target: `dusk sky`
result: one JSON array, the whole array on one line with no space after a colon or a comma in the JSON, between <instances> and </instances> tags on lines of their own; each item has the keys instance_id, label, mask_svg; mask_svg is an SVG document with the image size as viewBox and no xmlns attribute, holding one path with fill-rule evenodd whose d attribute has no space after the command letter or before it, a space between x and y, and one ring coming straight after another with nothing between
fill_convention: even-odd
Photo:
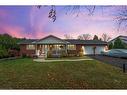
<instances>
[{"instance_id":1,"label":"dusk sky","mask_svg":"<svg viewBox=\"0 0 127 95\"><path fill-rule=\"evenodd\" d=\"M67 11L67 7L63 6L56 6L56 12L57 18L55 22L52 22L52 20L48 18L48 14L51 8L50 6L41 7L39 10L36 6L0 6L0 34L7 33L13 36L13 37L28 38L42 38L46 36L51 34L54 35L58 37L64 38L64 34L68 34L74 37L75 38L77 38L78 35L83 34L98 35L99 37L104 33L105 33L109 35L113 38L119 35L126 35L127 37L127 33L126 31L124 32L123 30L117 31L117 24L115 20L114 21L115 16L119 10L120 6L110 7L105 7L97 6L93 15L91 16L88 15L88 10L86 10L86 8L82 6L81 11L78 17L76 15L78 14L74 12L76 11Z\"/></svg>"}]
</instances>

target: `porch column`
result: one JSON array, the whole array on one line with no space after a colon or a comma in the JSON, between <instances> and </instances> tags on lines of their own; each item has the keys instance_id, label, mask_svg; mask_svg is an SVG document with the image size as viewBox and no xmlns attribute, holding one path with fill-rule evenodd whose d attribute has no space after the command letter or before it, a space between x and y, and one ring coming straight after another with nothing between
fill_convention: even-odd
<instances>
[{"instance_id":1,"label":"porch column","mask_svg":"<svg viewBox=\"0 0 127 95\"><path fill-rule=\"evenodd\" d=\"M67 55L67 44L65 44L65 51Z\"/></svg>"},{"instance_id":2,"label":"porch column","mask_svg":"<svg viewBox=\"0 0 127 95\"><path fill-rule=\"evenodd\" d=\"M35 54L37 54L37 44L35 44Z\"/></svg>"}]
</instances>

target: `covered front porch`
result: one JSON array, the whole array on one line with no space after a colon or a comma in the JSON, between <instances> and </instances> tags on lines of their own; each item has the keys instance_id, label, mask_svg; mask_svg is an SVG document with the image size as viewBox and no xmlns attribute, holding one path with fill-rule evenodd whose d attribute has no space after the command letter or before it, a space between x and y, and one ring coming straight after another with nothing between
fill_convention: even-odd
<instances>
[{"instance_id":1,"label":"covered front porch","mask_svg":"<svg viewBox=\"0 0 127 95\"><path fill-rule=\"evenodd\" d=\"M67 45L65 44L38 44L37 43L36 48L35 52L36 50L36 55L39 57L46 57L44 58L51 57L58 57L65 56L67 53Z\"/></svg>"},{"instance_id":2,"label":"covered front porch","mask_svg":"<svg viewBox=\"0 0 127 95\"><path fill-rule=\"evenodd\" d=\"M46 37L35 42L32 43L36 45L35 52L37 56L46 57L58 57L63 56L67 54L67 46L68 42L54 36L50 35Z\"/></svg>"}]
</instances>

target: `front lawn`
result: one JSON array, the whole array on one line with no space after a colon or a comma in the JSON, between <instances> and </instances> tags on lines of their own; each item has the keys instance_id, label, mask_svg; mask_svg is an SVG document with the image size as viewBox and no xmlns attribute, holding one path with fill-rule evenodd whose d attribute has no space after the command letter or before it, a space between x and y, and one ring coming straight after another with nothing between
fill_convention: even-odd
<instances>
[{"instance_id":1,"label":"front lawn","mask_svg":"<svg viewBox=\"0 0 127 95\"><path fill-rule=\"evenodd\" d=\"M0 88L3 89L98 89L117 88L121 89L123 88L127 88L127 75L122 73L121 69L107 64L105 64L96 60L85 61L71 62L61 62L43 63L33 62L32 59L24 58L26 59L18 59L14 60L0 61Z\"/></svg>"}]
</instances>

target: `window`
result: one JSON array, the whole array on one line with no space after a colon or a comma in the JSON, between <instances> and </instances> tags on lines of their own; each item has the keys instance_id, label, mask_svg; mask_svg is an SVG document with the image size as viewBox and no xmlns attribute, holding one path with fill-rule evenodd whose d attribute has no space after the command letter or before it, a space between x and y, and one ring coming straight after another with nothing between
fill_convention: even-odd
<instances>
[{"instance_id":1,"label":"window","mask_svg":"<svg viewBox=\"0 0 127 95\"><path fill-rule=\"evenodd\" d=\"M27 47L27 50L34 50L35 49L35 45L27 45L26 49Z\"/></svg>"},{"instance_id":2,"label":"window","mask_svg":"<svg viewBox=\"0 0 127 95\"><path fill-rule=\"evenodd\" d=\"M60 50L65 49L65 46L63 45L52 45L52 49L56 50Z\"/></svg>"},{"instance_id":3,"label":"window","mask_svg":"<svg viewBox=\"0 0 127 95\"><path fill-rule=\"evenodd\" d=\"M68 45L67 48L69 50L76 50L76 45Z\"/></svg>"}]
</instances>

